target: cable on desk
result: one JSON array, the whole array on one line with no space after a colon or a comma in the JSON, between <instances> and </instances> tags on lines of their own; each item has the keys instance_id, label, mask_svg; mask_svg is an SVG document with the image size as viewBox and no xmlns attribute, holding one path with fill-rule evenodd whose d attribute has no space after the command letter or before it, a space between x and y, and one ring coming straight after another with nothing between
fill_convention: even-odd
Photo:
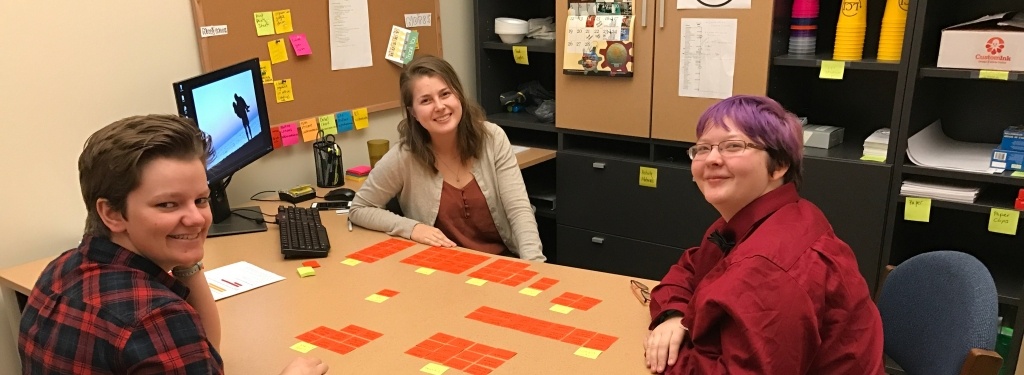
<instances>
[{"instance_id":1,"label":"cable on desk","mask_svg":"<svg viewBox=\"0 0 1024 375\"><path fill-rule=\"evenodd\" d=\"M268 221L260 217L255 218L251 217L238 213L238 211L246 211L251 212L258 213L264 216L276 216L272 215L266 214L261 211L245 208L238 209L232 209L231 214L254 222L258 224L266 223L271 224L277 224L277 221Z\"/></svg>"},{"instance_id":2,"label":"cable on desk","mask_svg":"<svg viewBox=\"0 0 1024 375\"><path fill-rule=\"evenodd\" d=\"M256 197L261 194L268 193L278 193L275 191L261 191L254 194L250 197L250 200L254 201L267 202L285 202L290 204L294 206L297 206L293 203L278 199L257 199Z\"/></svg>"}]
</instances>

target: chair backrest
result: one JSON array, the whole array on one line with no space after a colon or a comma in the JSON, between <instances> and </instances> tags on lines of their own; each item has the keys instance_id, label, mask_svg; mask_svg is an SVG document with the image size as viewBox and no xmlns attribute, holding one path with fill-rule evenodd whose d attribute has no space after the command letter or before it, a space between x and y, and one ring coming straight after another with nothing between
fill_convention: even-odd
<instances>
[{"instance_id":1,"label":"chair backrest","mask_svg":"<svg viewBox=\"0 0 1024 375\"><path fill-rule=\"evenodd\" d=\"M884 281L878 303L884 331L884 351L910 375L958 375L970 349L977 348L992 350L997 336L998 296L992 276L984 265L971 255L955 251L933 251L912 257L896 267Z\"/></svg>"}]
</instances>

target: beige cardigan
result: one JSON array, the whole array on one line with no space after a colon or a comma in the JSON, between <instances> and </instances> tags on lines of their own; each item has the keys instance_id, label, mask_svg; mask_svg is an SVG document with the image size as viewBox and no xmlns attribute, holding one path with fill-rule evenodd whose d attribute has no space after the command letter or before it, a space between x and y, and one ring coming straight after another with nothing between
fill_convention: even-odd
<instances>
[{"instance_id":1,"label":"beige cardigan","mask_svg":"<svg viewBox=\"0 0 1024 375\"><path fill-rule=\"evenodd\" d=\"M433 226L437 217L443 183L442 175L427 169L413 157L411 153L399 144L390 149L378 162L352 201L349 215L354 224L370 229L410 239L414 225L420 222ZM491 122L483 122L489 136L484 143L484 149L479 157L473 164L472 173L485 197L493 220L506 247L522 259L545 262L536 221L527 194L517 160L507 136L501 128ZM383 208L396 195L405 217L396 215Z\"/></svg>"}]
</instances>

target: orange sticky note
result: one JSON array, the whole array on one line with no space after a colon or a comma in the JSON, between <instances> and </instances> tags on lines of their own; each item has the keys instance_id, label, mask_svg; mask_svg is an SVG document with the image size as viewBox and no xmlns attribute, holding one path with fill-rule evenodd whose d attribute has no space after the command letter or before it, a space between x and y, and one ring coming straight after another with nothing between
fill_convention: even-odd
<instances>
[{"instance_id":1,"label":"orange sticky note","mask_svg":"<svg viewBox=\"0 0 1024 375\"><path fill-rule=\"evenodd\" d=\"M271 133L273 146L276 150L277 149L282 147L282 140L280 130L276 127L271 127Z\"/></svg>"},{"instance_id":2,"label":"orange sticky note","mask_svg":"<svg viewBox=\"0 0 1024 375\"><path fill-rule=\"evenodd\" d=\"M302 138L304 142L308 142L312 141L316 139L319 128L316 118L310 118L306 119L300 120L300 127Z\"/></svg>"}]
</instances>

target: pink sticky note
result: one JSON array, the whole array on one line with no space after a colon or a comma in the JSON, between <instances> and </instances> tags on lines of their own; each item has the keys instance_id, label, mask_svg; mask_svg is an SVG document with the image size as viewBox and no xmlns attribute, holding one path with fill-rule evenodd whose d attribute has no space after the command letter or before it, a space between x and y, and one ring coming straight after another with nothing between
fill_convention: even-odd
<instances>
[{"instance_id":1,"label":"pink sticky note","mask_svg":"<svg viewBox=\"0 0 1024 375\"><path fill-rule=\"evenodd\" d=\"M311 49L304 33L297 33L289 36L290 41L294 50L296 56L300 56L311 55L312 53Z\"/></svg>"},{"instance_id":2,"label":"pink sticky note","mask_svg":"<svg viewBox=\"0 0 1024 375\"><path fill-rule=\"evenodd\" d=\"M273 147L276 149L282 147L282 143L281 134L279 128L280 127L273 127L271 128L271 132Z\"/></svg>"},{"instance_id":3,"label":"pink sticky note","mask_svg":"<svg viewBox=\"0 0 1024 375\"><path fill-rule=\"evenodd\" d=\"M280 126L279 127L281 135L282 146L289 146L298 143L300 139L298 129L296 123L288 123Z\"/></svg>"}]
</instances>

